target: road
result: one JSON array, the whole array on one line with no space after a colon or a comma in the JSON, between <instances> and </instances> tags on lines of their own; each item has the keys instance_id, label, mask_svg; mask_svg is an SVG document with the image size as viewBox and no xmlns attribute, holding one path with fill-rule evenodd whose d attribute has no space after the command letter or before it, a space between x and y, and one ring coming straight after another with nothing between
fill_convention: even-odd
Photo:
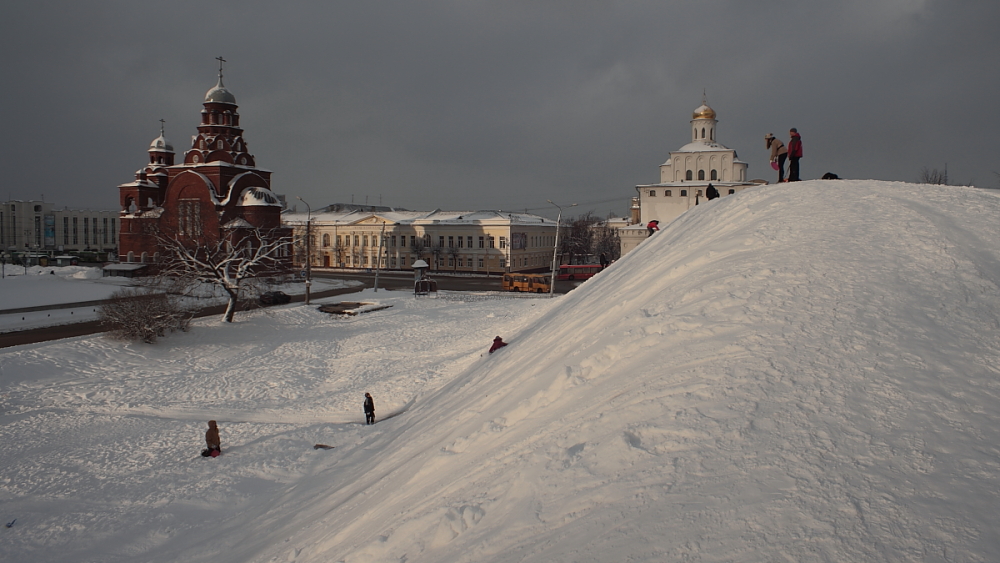
<instances>
[{"instance_id":1,"label":"road","mask_svg":"<svg viewBox=\"0 0 1000 563\"><path fill-rule=\"evenodd\" d=\"M105 331L98 320L79 323L34 329L0 334L0 348L48 341L100 333ZM500 278L469 277L465 276L448 277L430 276L437 281L439 290L446 291L498 291L500 287ZM361 281L366 285L314 292L310 295L312 300L344 294L355 293L365 288L374 287L374 273L355 273L312 271L313 278L356 280ZM413 290L413 274L379 273L379 288L390 290ZM225 304L202 309L196 313L194 317L201 317L224 314ZM577 285L570 282L559 282L556 287L556 292L564 293ZM292 302L304 302L304 295L292 295Z\"/></svg>"}]
</instances>

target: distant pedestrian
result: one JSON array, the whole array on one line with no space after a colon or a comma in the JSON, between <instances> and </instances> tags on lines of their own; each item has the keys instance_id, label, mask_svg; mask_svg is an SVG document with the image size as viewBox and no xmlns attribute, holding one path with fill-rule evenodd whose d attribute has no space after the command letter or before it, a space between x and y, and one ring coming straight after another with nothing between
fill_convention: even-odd
<instances>
[{"instance_id":1,"label":"distant pedestrian","mask_svg":"<svg viewBox=\"0 0 1000 563\"><path fill-rule=\"evenodd\" d=\"M771 133L765 135L766 146L770 149L770 162L776 163L778 174L778 183L784 182L784 167L788 151L784 144Z\"/></svg>"},{"instance_id":2,"label":"distant pedestrian","mask_svg":"<svg viewBox=\"0 0 1000 563\"><path fill-rule=\"evenodd\" d=\"M706 192L706 196L708 199L710 201L719 197L720 197L719 193L715 187L709 182Z\"/></svg>"},{"instance_id":3,"label":"distant pedestrian","mask_svg":"<svg viewBox=\"0 0 1000 563\"><path fill-rule=\"evenodd\" d=\"M658 223L660 222L657 220L652 220L648 222L647 227L648 235L646 236L650 236L655 232L659 230Z\"/></svg>"},{"instance_id":4,"label":"distant pedestrian","mask_svg":"<svg viewBox=\"0 0 1000 563\"><path fill-rule=\"evenodd\" d=\"M602 270L606 268L609 264L607 257L605 253L601 253L600 256L600 262Z\"/></svg>"},{"instance_id":5,"label":"distant pedestrian","mask_svg":"<svg viewBox=\"0 0 1000 563\"><path fill-rule=\"evenodd\" d=\"M365 392L364 410L366 418L366 424L370 425L375 424L375 410L373 398L369 393Z\"/></svg>"},{"instance_id":6,"label":"distant pedestrian","mask_svg":"<svg viewBox=\"0 0 1000 563\"><path fill-rule=\"evenodd\" d=\"M489 351L490 354L499 349L508 345L504 342L500 336L496 336L493 341L492 345Z\"/></svg>"},{"instance_id":7,"label":"distant pedestrian","mask_svg":"<svg viewBox=\"0 0 1000 563\"><path fill-rule=\"evenodd\" d=\"M800 136L796 128L790 128L790 135L791 138L788 147L789 169L788 182L800 181L799 172L799 159L803 156L802 141Z\"/></svg>"},{"instance_id":8,"label":"distant pedestrian","mask_svg":"<svg viewBox=\"0 0 1000 563\"><path fill-rule=\"evenodd\" d=\"M206 432L205 437L206 443L208 447L202 452L202 457L216 457L221 454L221 442L216 420L210 420L208 423L208 429Z\"/></svg>"}]
</instances>

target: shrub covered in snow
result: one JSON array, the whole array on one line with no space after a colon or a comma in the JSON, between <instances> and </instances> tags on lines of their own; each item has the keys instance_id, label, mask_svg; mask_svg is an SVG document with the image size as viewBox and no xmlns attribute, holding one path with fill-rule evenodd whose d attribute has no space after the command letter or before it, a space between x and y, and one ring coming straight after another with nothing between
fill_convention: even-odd
<instances>
[{"instance_id":1,"label":"shrub covered in snow","mask_svg":"<svg viewBox=\"0 0 1000 563\"><path fill-rule=\"evenodd\" d=\"M109 328L107 335L112 338L125 341L139 340L146 343L154 343L156 339L176 330L187 331L192 314L181 307L178 300L163 293L155 292L140 288L122 288L112 294L108 302L100 306L98 313L100 321Z\"/></svg>"}]
</instances>

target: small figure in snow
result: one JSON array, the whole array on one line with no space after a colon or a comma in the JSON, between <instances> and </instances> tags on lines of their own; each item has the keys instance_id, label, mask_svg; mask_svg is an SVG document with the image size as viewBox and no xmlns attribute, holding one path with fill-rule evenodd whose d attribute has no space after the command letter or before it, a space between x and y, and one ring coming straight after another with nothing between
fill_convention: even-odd
<instances>
[{"instance_id":1,"label":"small figure in snow","mask_svg":"<svg viewBox=\"0 0 1000 563\"><path fill-rule=\"evenodd\" d=\"M706 196L708 199L710 201L719 197L719 193L715 187L710 183L709 183L706 190Z\"/></svg>"},{"instance_id":2,"label":"small figure in snow","mask_svg":"<svg viewBox=\"0 0 1000 563\"><path fill-rule=\"evenodd\" d=\"M606 268L609 264L609 262L605 253L601 253L600 256L600 262L602 270Z\"/></svg>"},{"instance_id":3,"label":"small figure in snow","mask_svg":"<svg viewBox=\"0 0 1000 563\"><path fill-rule=\"evenodd\" d=\"M507 343L503 342L502 338L500 336L496 336L493 341L491 348L489 350L490 355L495 351L503 347L507 346Z\"/></svg>"},{"instance_id":4,"label":"small figure in snow","mask_svg":"<svg viewBox=\"0 0 1000 563\"><path fill-rule=\"evenodd\" d=\"M366 424L375 424L375 410L373 398L370 393L365 392L364 410L366 418Z\"/></svg>"},{"instance_id":5,"label":"small figure in snow","mask_svg":"<svg viewBox=\"0 0 1000 563\"><path fill-rule=\"evenodd\" d=\"M658 223L660 222L657 220L651 220L647 225L648 236L651 236L655 232L659 230Z\"/></svg>"},{"instance_id":6,"label":"small figure in snow","mask_svg":"<svg viewBox=\"0 0 1000 563\"><path fill-rule=\"evenodd\" d=\"M787 149L788 151L789 165L788 182L800 181L799 172L799 160L803 155L802 143L801 138L796 128L790 128L790 134L791 138Z\"/></svg>"},{"instance_id":7,"label":"small figure in snow","mask_svg":"<svg viewBox=\"0 0 1000 563\"><path fill-rule=\"evenodd\" d=\"M216 457L221 454L221 442L218 428L215 420L211 420L207 423L209 427L206 433L205 437L208 448L202 451L202 457Z\"/></svg>"},{"instance_id":8,"label":"small figure in snow","mask_svg":"<svg viewBox=\"0 0 1000 563\"><path fill-rule=\"evenodd\" d=\"M777 163L778 179L778 183L784 182L784 166L787 156L788 151L784 144L770 133L765 136L766 145L770 150L770 162Z\"/></svg>"}]
</instances>

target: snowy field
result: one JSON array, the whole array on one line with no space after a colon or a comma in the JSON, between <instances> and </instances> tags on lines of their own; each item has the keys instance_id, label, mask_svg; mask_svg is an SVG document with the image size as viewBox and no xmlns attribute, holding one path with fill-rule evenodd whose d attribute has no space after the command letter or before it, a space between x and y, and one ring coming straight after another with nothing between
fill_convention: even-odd
<instances>
[{"instance_id":1,"label":"snowy field","mask_svg":"<svg viewBox=\"0 0 1000 563\"><path fill-rule=\"evenodd\" d=\"M552 299L483 300L451 293L432 300L384 290L344 296L392 307L354 317L333 317L298 303L239 315L232 325L208 318L153 345L125 345L94 336L0 351L0 517L14 526L0 529L3 562L608 562L613 561L980 562L1000 560L1000 339L1000 198L971 188L864 181L816 181L756 188L697 206L574 292ZM214 460L199 457L207 419L218 419L225 453ZM365 391L375 396L377 425L363 425L362 400ZM511 344L491 356L484 353L497 333Z\"/></svg>"},{"instance_id":2,"label":"snowy field","mask_svg":"<svg viewBox=\"0 0 1000 563\"><path fill-rule=\"evenodd\" d=\"M31 266L27 268L7 264L5 268L5 276L0 281L0 333L97 320L97 306L77 307L64 307L56 309L10 313L4 312L12 309L69 304L107 299L118 289L132 285L132 280L121 277L103 277L101 268L80 266L50 267ZM313 283L313 292L350 286L358 282L339 280L315 279ZM214 296L206 295L204 299L190 300L191 306L202 307L225 303L226 299L222 292L216 289ZM291 295L304 294L304 283L288 283L275 287Z\"/></svg>"}]
</instances>

